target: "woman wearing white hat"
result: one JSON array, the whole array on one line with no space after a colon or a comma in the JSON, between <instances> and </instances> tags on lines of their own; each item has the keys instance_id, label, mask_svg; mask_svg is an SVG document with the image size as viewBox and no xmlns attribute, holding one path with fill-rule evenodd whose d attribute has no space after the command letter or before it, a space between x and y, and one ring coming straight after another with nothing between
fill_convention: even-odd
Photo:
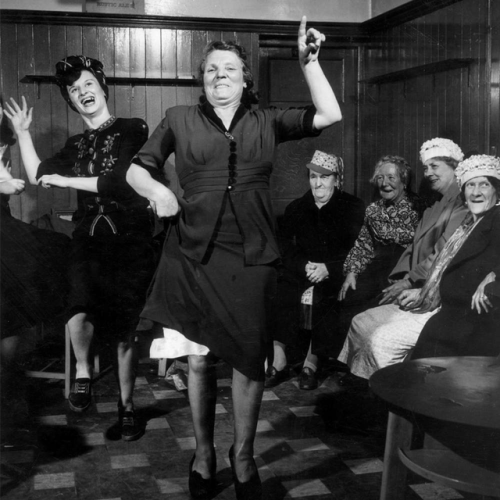
<instances>
[{"instance_id":1,"label":"woman wearing white hat","mask_svg":"<svg viewBox=\"0 0 500 500\"><path fill-rule=\"evenodd\" d=\"M384 296L380 306L366 310L353 318L348 334L338 360L348 365L351 373L341 379L341 386L361 381L351 375L367 380L378 369L404 360L413 348L426 321L436 311L429 311L425 314L416 315L400 310L399 305L395 302L402 291L414 287L416 283L425 281L433 262L448 240L467 215L467 210L463 203L456 181L455 170L464 157L460 147L451 140L443 138L435 138L424 142L420 150L420 158L423 165L424 175L432 190L441 195L441 199L424 212L422 219L417 227L412 245L404 251L389 277L390 284L384 291Z\"/></svg>"},{"instance_id":2,"label":"woman wearing white hat","mask_svg":"<svg viewBox=\"0 0 500 500\"><path fill-rule=\"evenodd\" d=\"M492 356L500 353L500 337L499 333L500 303L491 294L497 286L500 272L500 158L486 155L475 155L462 162L456 170L457 179L469 213L462 225L457 229L435 261L429 277L422 288L417 290L408 290L402 293L399 300L402 306L414 313L418 313L440 309L426 324L413 351L412 358L440 356Z\"/></svg>"}]
</instances>

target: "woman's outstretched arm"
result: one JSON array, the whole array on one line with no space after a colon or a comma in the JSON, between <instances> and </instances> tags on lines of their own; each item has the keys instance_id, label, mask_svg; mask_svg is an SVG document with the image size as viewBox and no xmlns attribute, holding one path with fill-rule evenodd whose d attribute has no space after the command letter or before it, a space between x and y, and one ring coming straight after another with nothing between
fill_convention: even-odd
<instances>
[{"instance_id":1,"label":"woman's outstretched arm","mask_svg":"<svg viewBox=\"0 0 500 500\"><path fill-rule=\"evenodd\" d=\"M314 127L318 130L326 128L342 119L341 111L334 92L321 67L318 58L321 43L325 41L325 35L313 28L306 29L307 16L303 16L300 25L298 33L298 42L299 62L311 94L312 100L316 108L316 114L313 121Z\"/></svg>"},{"instance_id":2,"label":"woman's outstretched arm","mask_svg":"<svg viewBox=\"0 0 500 500\"><path fill-rule=\"evenodd\" d=\"M32 121L32 114L33 108L28 108L25 97L22 95L22 108L12 97L5 105L4 113L8 117L17 136L23 163L30 183L34 185L38 184L36 177L37 171L41 161L35 149L29 128Z\"/></svg>"}]
</instances>

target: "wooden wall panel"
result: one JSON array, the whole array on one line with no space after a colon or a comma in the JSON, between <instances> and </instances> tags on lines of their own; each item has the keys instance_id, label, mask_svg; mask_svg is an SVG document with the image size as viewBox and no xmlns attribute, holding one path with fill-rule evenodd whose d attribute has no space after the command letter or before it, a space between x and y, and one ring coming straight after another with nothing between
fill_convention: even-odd
<instances>
[{"instance_id":1,"label":"wooden wall panel","mask_svg":"<svg viewBox=\"0 0 500 500\"><path fill-rule=\"evenodd\" d=\"M251 61L258 61L258 35L247 32L194 30L157 27L92 25L60 22L50 24L21 21L17 24L2 23L0 46L3 68L8 67L10 72L3 71L0 75L4 97L14 96L17 100L24 94L30 107L34 107L34 119L31 129L37 151L41 159L52 156L63 147L68 137L84 130L84 125L80 117L63 103L58 86L52 84L19 83L26 74L54 75L56 62L67 56L80 54L99 59L103 64L107 77L180 78L190 79L197 75L198 65L207 42L224 38L237 40L246 46ZM171 86L170 85L136 84L109 85L109 107L111 112L121 117L141 117L149 124L150 134L160 122L167 108L180 104L190 105L198 102L201 94L201 87L189 85ZM24 194L11 200L13 215L29 222L54 209L59 210L74 210L76 206L76 194L73 190L44 189L30 185ZM14 173L24 178L17 146L12 149Z\"/></svg>"},{"instance_id":2,"label":"wooden wall panel","mask_svg":"<svg viewBox=\"0 0 500 500\"><path fill-rule=\"evenodd\" d=\"M145 32L145 65L147 78L161 78L162 74L161 33L160 29L147 29ZM151 85L147 87L146 98L146 111L149 121L154 124L159 123L162 117L163 113L161 102L162 102L162 93L160 87Z\"/></svg>"},{"instance_id":3,"label":"wooden wall panel","mask_svg":"<svg viewBox=\"0 0 500 500\"><path fill-rule=\"evenodd\" d=\"M368 182L374 163L381 155L390 153L403 155L418 169L417 183L421 178L418 157L419 148L423 141L437 135L453 138L466 150L485 152L490 143L489 134L498 128L500 110L496 112L491 129L487 111L492 97L498 105L498 86L489 88L488 7L491 0L463 0L459 2L443 2L447 5L440 10L392 27L371 32L370 38L344 38L344 46L354 47L354 53L344 57L343 73L358 74L360 80L387 73L447 59L471 57L478 61L470 67L409 80L377 85L359 84L337 90L355 115L349 117L349 127L335 127L332 140L353 161L346 177L349 190L369 201L371 192ZM41 158L49 157L60 149L68 136L84 129L77 114L64 105L57 86L49 84L20 84L19 80L27 73L53 74L55 63L68 55L80 53L102 60L107 76L125 76L175 78L190 78L196 74L204 43L214 40L235 40L246 47L256 82L270 83L259 76L262 71L260 41L267 47L263 52L272 57L271 38L276 37L279 51L294 45L296 26L247 28L219 23L164 23L153 25L137 18L128 25L111 17L94 25L84 16L45 16L41 19L24 15L14 22L2 22L0 49L2 60L1 80L4 97L26 94L34 111L33 136ZM178 104L197 103L202 90L196 86L122 85L110 85L110 109L119 116L145 118L152 132L164 115L165 109ZM24 195L12 199L13 214L29 222L52 207L59 209L75 207L74 193L63 190L44 190L30 187ZM18 150L15 146L12 152L14 173L21 171ZM498 80L500 72L498 62L492 78ZM283 29L283 41L273 32ZM336 51L343 50L334 44L329 46Z\"/></svg>"},{"instance_id":4,"label":"wooden wall panel","mask_svg":"<svg viewBox=\"0 0 500 500\"><path fill-rule=\"evenodd\" d=\"M4 25L2 29L0 41L0 54L2 71L0 73L1 90L4 103L8 101L12 97L18 101L18 69L17 52L15 48L17 45L17 25ZM16 177L26 179L21 170L19 160L19 154L17 146L14 145L11 149L11 158L12 174ZM22 213L21 203L22 199L21 196L12 196L10 204L13 213Z\"/></svg>"},{"instance_id":5,"label":"wooden wall panel","mask_svg":"<svg viewBox=\"0 0 500 500\"><path fill-rule=\"evenodd\" d=\"M416 185L420 183L422 177L419 159L419 148L424 141L436 136L447 137L457 142L465 152L473 150L483 153L488 151L488 129L489 101L486 97L489 91L488 80L489 63L487 49L489 41L488 24L488 0L463 0L438 11L385 31L378 32L371 43L364 48L362 75L363 80L368 78L423 65L456 58L473 58L475 62L468 68L456 69L396 82L373 85L362 84L360 98L360 154L361 172L357 189L366 198L371 190L366 184L370 171L378 157L384 154L398 154L405 157L416 169Z\"/></svg>"}]
</instances>

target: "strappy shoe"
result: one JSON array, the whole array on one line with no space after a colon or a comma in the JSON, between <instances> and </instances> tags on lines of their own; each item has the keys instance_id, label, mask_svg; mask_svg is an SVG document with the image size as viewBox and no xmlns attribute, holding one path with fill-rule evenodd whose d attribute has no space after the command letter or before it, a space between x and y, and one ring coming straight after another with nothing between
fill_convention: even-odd
<instances>
[{"instance_id":1,"label":"strappy shoe","mask_svg":"<svg viewBox=\"0 0 500 500\"><path fill-rule=\"evenodd\" d=\"M262 486L256 465L255 463L256 472L247 482L240 482L237 477L234 462L234 448L232 445L229 451L229 456L237 500L262 500Z\"/></svg>"},{"instance_id":2,"label":"strappy shoe","mask_svg":"<svg viewBox=\"0 0 500 500\"><path fill-rule=\"evenodd\" d=\"M290 369L288 365L281 370L277 370L274 366L269 367L266 373L264 385L265 388L271 388L276 386L289 379L290 377Z\"/></svg>"}]
</instances>

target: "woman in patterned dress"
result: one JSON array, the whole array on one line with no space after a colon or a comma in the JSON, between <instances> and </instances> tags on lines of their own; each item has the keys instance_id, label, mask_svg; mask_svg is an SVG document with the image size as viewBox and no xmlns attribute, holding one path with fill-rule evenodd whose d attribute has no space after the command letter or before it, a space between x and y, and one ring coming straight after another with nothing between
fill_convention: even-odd
<instances>
[{"instance_id":1,"label":"woman in patterned dress","mask_svg":"<svg viewBox=\"0 0 500 500\"><path fill-rule=\"evenodd\" d=\"M83 56L69 56L56 64L56 79L63 97L74 111L78 112L88 129L83 133L69 138L61 151L51 158L41 161L36 152L29 130L33 115L23 96L21 107L13 99L6 107L6 114L11 121L18 138L23 162L30 182L48 188L73 188L77 190L77 210L73 217L75 224L69 257L69 277L71 288L68 298L67 322L76 359L76 380L69 398L69 404L72 411L81 412L90 407L92 375L89 355L94 332L112 342L116 349L116 370L120 391L118 406L122 439L127 440L137 439L143 431L135 415L132 397L137 359L137 335L135 331L155 264L152 234L154 224L147 200L138 195L126 182L125 175L132 158L146 141L148 136L148 125L140 118L123 119L112 116L107 106L108 90L102 64L97 60Z\"/></svg>"},{"instance_id":2,"label":"woman in patterned dress","mask_svg":"<svg viewBox=\"0 0 500 500\"><path fill-rule=\"evenodd\" d=\"M377 188L380 199L370 204L366 210L364 222L356 242L346 258L343 271L346 276L338 295L338 300L343 302L341 309L338 328L344 339L353 316L369 307L369 303L378 296L387 285L387 279L405 248L412 244L415 229L426 207L425 201L410 190L411 168L407 161L400 156L386 155L377 162L370 182Z\"/></svg>"}]
</instances>

